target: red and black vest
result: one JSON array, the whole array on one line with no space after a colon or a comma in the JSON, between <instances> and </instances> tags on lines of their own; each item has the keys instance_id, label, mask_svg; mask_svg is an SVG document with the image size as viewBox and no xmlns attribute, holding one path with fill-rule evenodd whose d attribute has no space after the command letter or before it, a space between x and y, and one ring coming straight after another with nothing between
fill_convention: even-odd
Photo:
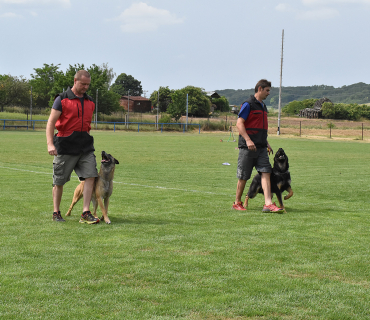
<instances>
[{"instance_id":1,"label":"red and black vest","mask_svg":"<svg viewBox=\"0 0 370 320\"><path fill-rule=\"evenodd\" d=\"M268 111L266 106L262 101L262 105L253 95L243 103L247 102L250 106L250 111L249 115L245 121L244 124L247 133L257 148L263 148L267 147L268 124L267 115ZM248 148L245 139L239 134L238 148Z\"/></svg>"},{"instance_id":2,"label":"red and black vest","mask_svg":"<svg viewBox=\"0 0 370 320\"><path fill-rule=\"evenodd\" d=\"M76 155L89 152L95 150L93 144L93 137L89 135L91 128L91 122L95 106L95 105L91 97L84 93L84 102L82 106L81 101L77 96L76 97L70 88L65 92L58 94L55 98L59 96L61 97L62 112L56 123L57 134L54 137L54 144L57 150L58 154L65 154Z\"/></svg>"}]
</instances>

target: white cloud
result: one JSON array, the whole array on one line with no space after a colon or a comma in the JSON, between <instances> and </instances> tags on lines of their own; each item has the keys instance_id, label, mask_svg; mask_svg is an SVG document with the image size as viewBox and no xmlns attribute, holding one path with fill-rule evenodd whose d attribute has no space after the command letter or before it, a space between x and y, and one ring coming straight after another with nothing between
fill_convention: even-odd
<instances>
[{"instance_id":1,"label":"white cloud","mask_svg":"<svg viewBox=\"0 0 370 320\"><path fill-rule=\"evenodd\" d=\"M158 9L148 5L145 3L141 2L132 4L128 9L124 10L121 14L116 20L122 21L121 30L127 33L137 33L144 32L153 31L157 30L160 26L165 25L170 25L182 23L183 19L178 18L167 10L162 9Z\"/></svg>"},{"instance_id":2,"label":"white cloud","mask_svg":"<svg viewBox=\"0 0 370 320\"><path fill-rule=\"evenodd\" d=\"M370 0L302 0L302 3L305 5L311 6L316 5L322 6L323 5L328 5L347 4L361 4L370 5Z\"/></svg>"},{"instance_id":3,"label":"white cloud","mask_svg":"<svg viewBox=\"0 0 370 320\"><path fill-rule=\"evenodd\" d=\"M22 18L22 16L11 12L6 12L8 13L4 13L0 15L0 18L6 18L10 19L17 18Z\"/></svg>"},{"instance_id":4,"label":"white cloud","mask_svg":"<svg viewBox=\"0 0 370 320\"><path fill-rule=\"evenodd\" d=\"M323 7L315 10L310 10L302 11L297 13L296 17L301 20L322 20L334 18L339 17L340 15L339 11L335 9Z\"/></svg>"},{"instance_id":5,"label":"white cloud","mask_svg":"<svg viewBox=\"0 0 370 320\"><path fill-rule=\"evenodd\" d=\"M0 0L0 4L17 5L55 5L55 4L64 6L65 7L70 7L71 5L70 0Z\"/></svg>"},{"instance_id":6,"label":"white cloud","mask_svg":"<svg viewBox=\"0 0 370 320\"><path fill-rule=\"evenodd\" d=\"M277 11L282 12L291 12L295 11L293 7L292 8L289 4L283 3L278 4L275 8Z\"/></svg>"},{"instance_id":7,"label":"white cloud","mask_svg":"<svg viewBox=\"0 0 370 320\"><path fill-rule=\"evenodd\" d=\"M281 3L276 6L274 10L284 13L290 13L295 16L296 19L301 20L321 20L337 18L341 15L340 13L341 5L370 5L370 0L301 0L301 6L299 9L297 5L294 7L285 3Z\"/></svg>"}]
</instances>

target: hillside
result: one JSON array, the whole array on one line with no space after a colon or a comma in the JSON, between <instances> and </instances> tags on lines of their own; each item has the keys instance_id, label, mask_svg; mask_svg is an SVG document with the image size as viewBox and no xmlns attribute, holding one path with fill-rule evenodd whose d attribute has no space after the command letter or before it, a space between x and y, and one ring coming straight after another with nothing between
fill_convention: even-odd
<instances>
[{"instance_id":1,"label":"hillside","mask_svg":"<svg viewBox=\"0 0 370 320\"><path fill-rule=\"evenodd\" d=\"M329 98L333 103L353 103L364 104L370 102L370 84L366 84L361 82L352 85L335 88L332 86L321 85L293 87L282 87L282 107L291 101L309 99L313 98L318 99L325 97ZM254 88L244 90L240 89L236 90L232 89L216 90L219 94L226 97L231 105L240 105L248 97L252 94L254 94ZM279 99L279 87L272 87L270 95L266 101L266 105L274 107L278 107Z\"/></svg>"}]
</instances>

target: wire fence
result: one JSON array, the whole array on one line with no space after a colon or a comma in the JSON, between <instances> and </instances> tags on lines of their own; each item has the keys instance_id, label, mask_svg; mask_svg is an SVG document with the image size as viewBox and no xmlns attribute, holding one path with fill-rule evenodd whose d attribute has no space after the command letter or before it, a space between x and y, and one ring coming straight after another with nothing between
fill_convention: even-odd
<instances>
[{"instance_id":1,"label":"wire fence","mask_svg":"<svg viewBox=\"0 0 370 320\"><path fill-rule=\"evenodd\" d=\"M180 131L184 132L196 130L201 134L201 124L171 123L160 123L138 122L117 122L99 121L92 123L92 129L101 130L107 130L118 131L123 130L140 132L141 131ZM28 120L6 119L0 119L3 131L6 130L29 130L46 129L47 120Z\"/></svg>"},{"instance_id":2,"label":"wire fence","mask_svg":"<svg viewBox=\"0 0 370 320\"><path fill-rule=\"evenodd\" d=\"M336 121L324 119L311 119L293 118L282 118L280 126L280 135L290 135L298 137L314 137L341 138L357 140L370 140L370 121L363 122L349 121L344 120ZM220 126L214 128L204 123L174 123L139 122L100 121L92 123L92 130L129 131L146 132L161 131L174 131L183 132L196 131L200 134L201 132L224 131L232 131L235 135L238 132L235 126L236 122L232 123L230 118L227 126L222 126L223 130L219 130ZM0 125L3 131L8 130L46 130L47 120L29 120L7 119L0 119ZM269 118L269 135L276 135L278 130L277 125L277 119L273 118ZM211 122L217 122L217 119L212 119ZM220 122L226 119L218 119Z\"/></svg>"}]
</instances>

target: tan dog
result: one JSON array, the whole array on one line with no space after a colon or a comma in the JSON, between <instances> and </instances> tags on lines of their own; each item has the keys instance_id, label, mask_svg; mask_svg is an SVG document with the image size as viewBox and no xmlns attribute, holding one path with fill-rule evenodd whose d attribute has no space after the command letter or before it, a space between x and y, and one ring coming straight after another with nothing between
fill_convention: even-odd
<instances>
[{"instance_id":1,"label":"tan dog","mask_svg":"<svg viewBox=\"0 0 370 320\"><path fill-rule=\"evenodd\" d=\"M112 155L108 154L104 151L102 151L102 158L101 165L98 177L95 179L92 196L92 200L94 208L93 214L97 218L96 212L98 203L103 215L103 217L99 220L103 220L108 224L112 223L108 217L108 211L109 199L112 193L113 189L113 179L115 168L115 164L119 164L118 160L115 159ZM82 181L76 188L74 194L72 202L66 216L70 216L72 210L75 204L83 197L84 181Z\"/></svg>"}]
</instances>

